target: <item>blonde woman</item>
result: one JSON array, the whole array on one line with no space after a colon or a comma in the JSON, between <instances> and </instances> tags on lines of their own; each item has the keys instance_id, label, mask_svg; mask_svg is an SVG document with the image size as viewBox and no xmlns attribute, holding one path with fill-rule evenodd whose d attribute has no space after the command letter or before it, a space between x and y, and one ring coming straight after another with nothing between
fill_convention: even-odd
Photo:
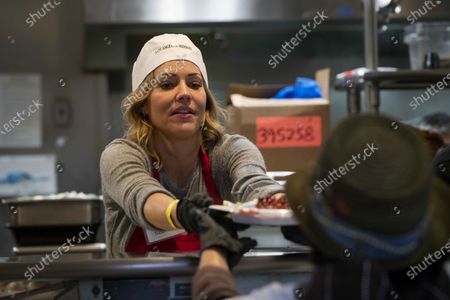
<instances>
[{"instance_id":1,"label":"blonde woman","mask_svg":"<svg viewBox=\"0 0 450 300\"><path fill-rule=\"evenodd\" d=\"M193 197L197 192L208 194L216 204L221 204L223 199L244 201L272 194L284 196L283 188L267 176L264 162L259 150L243 136L225 134L219 121L223 113L209 90L206 68L200 51L187 36L179 34L163 34L153 38L144 45L134 65L132 73L132 93L124 100L123 107L128 126L125 137L113 141L105 148L100 161L103 194L106 208L106 236L108 249L111 254L124 252L143 253L151 251L174 252L192 252L200 249L198 236L192 232L192 222L187 211L193 205L201 207L209 204L205 197Z\"/></svg>"}]
</instances>

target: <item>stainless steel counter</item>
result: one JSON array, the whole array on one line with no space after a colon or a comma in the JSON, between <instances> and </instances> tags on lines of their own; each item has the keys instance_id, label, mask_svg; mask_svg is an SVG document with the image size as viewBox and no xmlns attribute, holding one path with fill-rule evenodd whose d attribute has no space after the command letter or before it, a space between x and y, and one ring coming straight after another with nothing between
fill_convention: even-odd
<instances>
[{"instance_id":1,"label":"stainless steel counter","mask_svg":"<svg viewBox=\"0 0 450 300\"><path fill-rule=\"evenodd\" d=\"M43 256L20 256L0 258L0 280L25 280L25 272L35 270L44 266L42 271L38 271L34 279L73 279L106 278L122 279L129 278L147 278L171 276L191 276L196 270L198 259L195 255L186 255L157 253L146 257L122 258L109 259L103 254L65 254L51 262ZM278 255L281 254L272 252L265 255L256 255L244 257L238 266L234 269L234 273L241 274L249 273L282 272L286 273L299 272L311 272L312 266L306 259L305 254L294 254Z\"/></svg>"},{"instance_id":2,"label":"stainless steel counter","mask_svg":"<svg viewBox=\"0 0 450 300\"><path fill-rule=\"evenodd\" d=\"M40 292L41 299L54 299L48 295L52 292L65 295L57 298L63 300L84 299L89 300L112 299L162 299L179 300L190 299L192 276L197 268L198 258L194 255L186 255L155 253L150 256L142 257L106 258L104 254L66 254L46 266L31 279L43 285L40 291L32 291L36 294ZM233 271L237 290L243 294L274 281L285 283L293 283L298 287L306 286L311 277L313 270L313 266L307 258L307 253L282 254L271 248L271 252L258 250L250 256L244 257L240 263ZM14 257L0 258L0 283L7 281L6 284L18 281L27 282L24 273L41 261L42 257L36 256L18 256ZM450 272L450 262L447 266Z\"/></svg>"},{"instance_id":3,"label":"stainless steel counter","mask_svg":"<svg viewBox=\"0 0 450 300\"><path fill-rule=\"evenodd\" d=\"M37 256L26 255L0 258L0 285L7 286L21 285L25 286L32 282L42 286L40 289L29 291L22 290L20 294L6 298L0 299L12 299L16 297L28 297L30 293L41 297L31 299L51 299L58 294L58 299L64 300L81 299L91 300L110 299L143 299L142 295L149 295L151 299L190 299L192 277L197 268L198 256L194 254L190 255L155 253L145 257L106 258L105 254L95 253L67 253L50 262L51 256ZM307 260L307 250L296 249L294 253L285 254L293 249L271 249L252 250L232 271L239 293L247 293L254 289L274 281L285 283L291 282L300 283L309 280L313 267Z\"/></svg>"}]
</instances>

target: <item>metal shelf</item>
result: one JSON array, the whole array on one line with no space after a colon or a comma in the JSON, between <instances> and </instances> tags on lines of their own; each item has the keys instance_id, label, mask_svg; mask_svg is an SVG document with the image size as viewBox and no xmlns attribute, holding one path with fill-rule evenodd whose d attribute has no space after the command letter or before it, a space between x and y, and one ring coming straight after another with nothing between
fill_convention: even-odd
<instances>
[{"instance_id":1,"label":"metal shelf","mask_svg":"<svg viewBox=\"0 0 450 300\"><path fill-rule=\"evenodd\" d=\"M360 113L361 109L361 92L364 88L364 84L369 83L373 86L373 91L374 101L366 104L367 109L375 112L379 112L380 98L380 90L394 90L417 89L425 89L438 82L442 82L442 88L438 89L450 88L450 69L441 69L437 70L409 70L387 71L369 71L358 77L354 77L349 81L352 83L345 86L335 84L335 88L338 90L347 90L347 110L348 114Z\"/></svg>"}]
</instances>

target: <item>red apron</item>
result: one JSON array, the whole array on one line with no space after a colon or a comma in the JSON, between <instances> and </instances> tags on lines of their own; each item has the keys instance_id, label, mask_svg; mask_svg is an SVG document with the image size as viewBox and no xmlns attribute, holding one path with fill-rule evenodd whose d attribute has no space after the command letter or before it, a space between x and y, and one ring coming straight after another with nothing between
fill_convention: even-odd
<instances>
[{"instance_id":1,"label":"red apron","mask_svg":"<svg viewBox=\"0 0 450 300\"><path fill-rule=\"evenodd\" d=\"M149 252L174 252L181 253L198 251L200 248L200 241L198 235L194 233L187 233L181 234L169 239L157 242L151 244L147 244L144 231L141 227L136 227L126 247L126 252L131 253L143 254ZM200 149L199 154L202 169L202 173L208 194L213 200L213 204L222 204L222 200L215 185L212 178L210 161L208 155ZM152 177L159 181L159 174L156 169L152 169Z\"/></svg>"}]
</instances>

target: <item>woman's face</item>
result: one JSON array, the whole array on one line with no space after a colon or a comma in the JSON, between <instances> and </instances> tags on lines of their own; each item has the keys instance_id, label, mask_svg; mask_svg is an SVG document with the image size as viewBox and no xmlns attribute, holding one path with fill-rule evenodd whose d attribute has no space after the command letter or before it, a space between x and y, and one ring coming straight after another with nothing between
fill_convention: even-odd
<instances>
[{"instance_id":1,"label":"woman's face","mask_svg":"<svg viewBox=\"0 0 450 300\"><path fill-rule=\"evenodd\" d=\"M170 61L163 64L154 70L155 85L146 101L145 109L151 120L151 122L156 131L168 138L184 139L199 136L205 112L207 95L204 88L202 76L198 67L194 64L188 61L180 61Z\"/></svg>"}]
</instances>

